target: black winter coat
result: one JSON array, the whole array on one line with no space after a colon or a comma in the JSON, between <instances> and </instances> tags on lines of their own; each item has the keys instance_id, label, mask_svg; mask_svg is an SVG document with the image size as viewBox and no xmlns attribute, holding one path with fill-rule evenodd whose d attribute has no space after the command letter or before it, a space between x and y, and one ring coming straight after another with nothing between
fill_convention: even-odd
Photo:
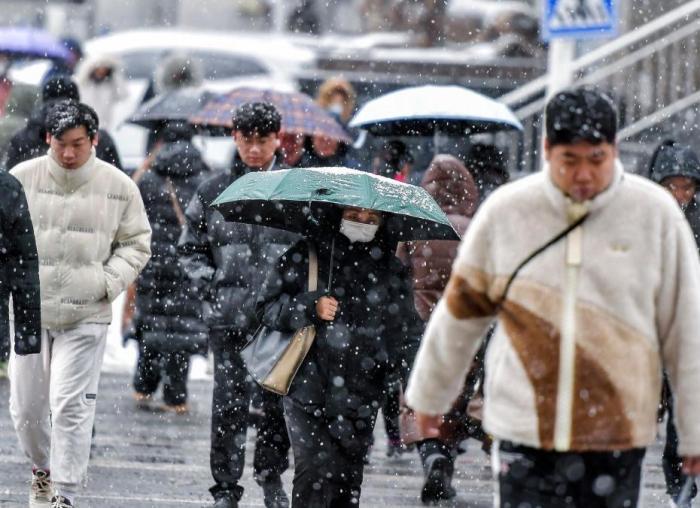
<instances>
[{"instance_id":1,"label":"black winter coat","mask_svg":"<svg viewBox=\"0 0 700 508\"><path fill-rule=\"evenodd\" d=\"M201 303L197 295L189 291L187 279L178 262L177 245L182 229L169 189L168 182L172 184L181 212L185 209L198 187L209 175L209 169L203 161L200 152L189 142L180 141L163 145L150 169L138 183L152 230L151 248L152 254L151 259L138 277L135 324L138 337L153 348L162 351L187 351L193 353L205 353L208 329L201 319Z\"/></svg>"},{"instance_id":2,"label":"black winter coat","mask_svg":"<svg viewBox=\"0 0 700 508\"><path fill-rule=\"evenodd\" d=\"M409 272L394 255L395 249L378 241L351 244L343 234L334 233L334 246L330 239L317 246L319 265L319 290L308 292L308 247L305 241L300 241L281 257L276 270L268 277L258 303L258 311L264 324L279 331L292 331L311 324L316 326L316 338L305 361L293 382L288 395L310 413L335 418L342 416L349 420L370 419L383 399L387 376L400 369L405 376L408 369L406 360L414 358L420 341L422 325L415 311ZM339 310L333 323L318 320L315 307L317 300L327 293L339 300Z\"/></svg>"},{"instance_id":3,"label":"black winter coat","mask_svg":"<svg viewBox=\"0 0 700 508\"><path fill-rule=\"evenodd\" d=\"M49 147L46 143L46 130L44 126L44 119L45 115L44 108L40 108L29 120L26 126L18 131L10 140L5 161L5 167L8 171L22 162L45 155ZM96 147L96 157L123 170L115 143L107 131L100 129L98 143Z\"/></svg>"},{"instance_id":4,"label":"black winter coat","mask_svg":"<svg viewBox=\"0 0 700 508\"><path fill-rule=\"evenodd\" d=\"M236 156L229 172L212 177L200 185L186 210L187 226L181 236L178 247L181 263L190 280L191 290L203 300L203 317L210 330L227 330L245 335L252 332L256 326L255 305L257 294L268 272L274 265L279 257L298 239L297 235L282 230L225 221L222 215L209 205L236 179L252 170Z\"/></svg>"},{"instance_id":5,"label":"black winter coat","mask_svg":"<svg viewBox=\"0 0 700 508\"><path fill-rule=\"evenodd\" d=\"M24 191L19 181L8 173L0 171L0 338L4 339L9 336L9 311L8 306L10 295L12 295L15 326L15 353L20 354L40 353L41 348L41 309L38 256L31 219Z\"/></svg>"}]
</instances>

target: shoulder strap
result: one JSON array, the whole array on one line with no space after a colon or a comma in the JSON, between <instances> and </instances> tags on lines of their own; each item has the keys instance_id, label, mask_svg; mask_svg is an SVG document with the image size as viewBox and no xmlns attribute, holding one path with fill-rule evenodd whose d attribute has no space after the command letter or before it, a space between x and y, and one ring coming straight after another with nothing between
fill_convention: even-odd
<instances>
[{"instance_id":1,"label":"shoulder strap","mask_svg":"<svg viewBox=\"0 0 700 508\"><path fill-rule=\"evenodd\" d=\"M318 286L318 261L317 252L314 244L309 241L307 243L308 247L309 259L309 269L308 286L310 292L316 291Z\"/></svg>"},{"instance_id":2,"label":"shoulder strap","mask_svg":"<svg viewBox=\"0 0 700 508\"><path fill-rule=\"evenodd\" d=\"M534 259L550 247L558 242L565 237L571 232L583 224L588 216L588 212L581 217L566 228L543 245L534 251L518 265L509 278L503 293L498 304L499 307L502 306L506 299L510 288L512 284L521 270Z\"/></svg>"},{"instance_id":3,"label":"shoulder strap","mask_svg":"<svg viewBox=\"0 0 700 508\"><path fill-rule=\"evenodd\" d=\"M169 193L172 206L178 221L181 227L186 224L186 218L183 212L176 194L174 186L169 176L166 180L166 187Z\"/></svg>"}]
</instances>

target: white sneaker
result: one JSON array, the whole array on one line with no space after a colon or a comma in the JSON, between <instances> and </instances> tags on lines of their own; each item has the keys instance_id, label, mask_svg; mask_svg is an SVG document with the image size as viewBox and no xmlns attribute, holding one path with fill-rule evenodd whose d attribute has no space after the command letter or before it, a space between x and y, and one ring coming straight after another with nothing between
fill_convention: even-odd
<instances>
[{"instance_id":1,"label":"white sneaker","mask_svg":"<svg viewBox=\"0 0 700 508\"><path fill-rule=\"evenodd\" d=\"M52 495L52 484L49 472L41 469L35 469L32 473L32 480L30 494L30 503L49 503Z\"/></svg>"},{"instance_id":2,"label":"white sneaker","mask_svg":"<svg viewBox=\"0 0 700 508\"><path fill-rule=\"evenodd\" d=\"M59 495L55 496L51 499L51 508L75 508L75 506L69 499Z\"/></svg>"}]
</instances>

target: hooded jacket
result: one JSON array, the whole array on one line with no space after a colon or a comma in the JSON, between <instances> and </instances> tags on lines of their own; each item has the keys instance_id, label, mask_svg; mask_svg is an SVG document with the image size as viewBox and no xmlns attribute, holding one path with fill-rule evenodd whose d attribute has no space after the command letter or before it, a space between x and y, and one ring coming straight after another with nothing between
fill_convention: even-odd
<instances>
[{"instance_id":1,"label":"hooded jacket","mask_svg":"<svg viewBox=\"0 0 700 508\"><path fill-rule=\"evenodd\" d=\"M641 177L625 173L618 162L611 185L591 201L585 223L525 265L513 283L505 301L501 301L508 278L522 260L567 227L572 204L551 180L549 169L499 188L479 209L462 242L447 289L431 317L408 384L407 401L413 409L432 414L446 413L458 393L482 336L495 317L498 324L487 349L484 421L485 429L497 438L547 450L606 451L644 447L654 442L663 365L667 370L675 396L681 455L700 455L700 391L700 263L690 228L674 199L665 190Z\"/></svg>"},{"instance_id":2,"label":"hooded jacket","mask_svg":"<svg viewBox=\"0 0 700 508\"><path fill-rule=\"evenodd\" d=\"M96 111L101 125L108 130L115 127L114 108L115 104L123 100L128 96L126 82L123 75L121 62L115 57L108 55L87 56L79 65L76 70L75 79L80 91L81 100L90 106ZM99 67L106 67L112 70L110 75L99 83L92 79L92 73Z\"/></svg>"},{"instance_id":3,"label":"hooded jacket","mask_svg":"<svg viewBox=\"0 0 700 508\"><path fill-rule=\"evenodd\" d=\"M452 225L460 236L465 233L479 203L479 193L473 178L462 163L455 157L448 155L438 155L433 160L422 181L421 185L435 200L447 216ZM417 312L423 320L427 321L432 311L447 285L453 262L456 256L459 242L446 240L423 241L409 242L401 249L400 256L406 258L410 266L413 279L414 299Z\"/></svg>"},{"instance_id":4,"label":"hooded jacket","mask_svg":"<svg viewBox=\"0 0 700 508\"><path fill-rule=\"evenodd\" d=\"M110 323L112 316L111 302L133 282L150 257L150 245L151 231L140 194L135 183L120 170L96 158L94 148L89 159L81 168L67 170L60 166L49 149L48 155L22 163L10 172L21 182L26 194L33 225L40 265L42 328L64 329L83 323Z\"/></svg>"},{"instance_id":5,"label":"hooded jacket","mask_svg":"<svg viewBox=\"0 0 700 508\"><path fill-rule=\"evenodd\" d=\"M316 328L316 338L289 391L289 396L311 414L322 414L333 419L342 416L348 420L369 419L383 399L387 376L398 368L407 367L406 361L413 358L419 342L422 327L413 307L410 278L407 270L394 255L395 247L377 239L367 243L351 242L342 234L331 231L313 236L318 258L318 291L310 292L308 286L308 243L302 239L280 258L276 268L268 277L258 302L258 312L263 323L273 329L288 332L313 324ZM320 297L327 294L339 301L338 313L333 323L319 320L316 313L316 303Z\"/></svg>"},{"instance_id":6,"label":"hooded jacket","mask_svg":"<svg viewBox=\"0 0 700 508\"><path fill-rule=\"evenodd\" d=\"M182 229L169 187L171 184L181 211L185 209L198 187L209 175L209 169L204 162L200 153L190 142L184 140L165 144L159 151L150 169L139 182L139 188L153 231L151 242L151 259L139 276L137 284L136 315L136 326L139 338L148 344L168 344L169 350L194 352L207 344L207 328L201 318L201 303L196 294L188 290L188 281L178 262L177 245Z\"/></svg>"},{"instance_id":7,"label":"hooded jacket","mask_svg":"<svg viewBox=\"0 0 700 508\"><path fill-rule=\"evenodd\" d=\"M3 341L9 336L9 317L8 300L12 297L15 331L14 342L15 352L19 354L39 353L41 349L41 311L38 255L27 201L20 182L10 174L0 171L0 336Z\"/></svg>"},{"instance_id":8,"label":"hooded jacket","mask_svg":"<svg viewBox=\"0 0 700 508\"><path fill-rule=\"evenodd\" d=\"M664 179L675 176L680 176L692 179L700 186L700 160L695 152L689 147L681 145L673 141L665 141L657 148L652 156L649 169L650 178L657 183L661 184ZM693 231L697 243L700 249L700 206L696 196L683 211Z\"/></svg>"},{"instance_id":9,"label":"hooded jacket","mask_svg":"<svg viewBox=\"0 0 700 508\"><path fill-rule=\"evenodd\" d=\"M186 209L187 226L183 231L178 244L178 251L182 267L189 280L191 292L203 301L203 317L210 330L232 330L246 335L256 325L255 304L257 293L269 269L273 266L277 259L298 238L294 234L270 228L226 221L219 211L210 206L219 194L239 177L253 170L244 164L236 153L230 171L208 178L198 188ZM277 167L274 160L269 170L273 170Z\"/></svg>"}]
</instances>

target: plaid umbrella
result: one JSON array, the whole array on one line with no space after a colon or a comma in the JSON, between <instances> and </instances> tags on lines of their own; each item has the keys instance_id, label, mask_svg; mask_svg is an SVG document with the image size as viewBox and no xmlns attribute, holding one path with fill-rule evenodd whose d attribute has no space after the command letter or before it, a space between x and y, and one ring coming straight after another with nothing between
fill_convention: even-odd
<instances>
[{"instance_id":1,"label":"plaid umbrella","mask_svg":"<svg viewBox=\"0 0 700 508\"><path fill-rule=\"evenodd\" d=\"M189 118L190 123L198 127L210 129L216 131L222 128L231 129L233 112L241 105L251 102L267 102L272 104L277 108L282 118L282 132L309 135L322 135L348 144L352 142L351 138L340 124L327 112L317 104L308 96L302 93L284 92L251 88L239 88L225 94L217 95L210 100L198 111Z\"/></svg>"}]
</instances>

